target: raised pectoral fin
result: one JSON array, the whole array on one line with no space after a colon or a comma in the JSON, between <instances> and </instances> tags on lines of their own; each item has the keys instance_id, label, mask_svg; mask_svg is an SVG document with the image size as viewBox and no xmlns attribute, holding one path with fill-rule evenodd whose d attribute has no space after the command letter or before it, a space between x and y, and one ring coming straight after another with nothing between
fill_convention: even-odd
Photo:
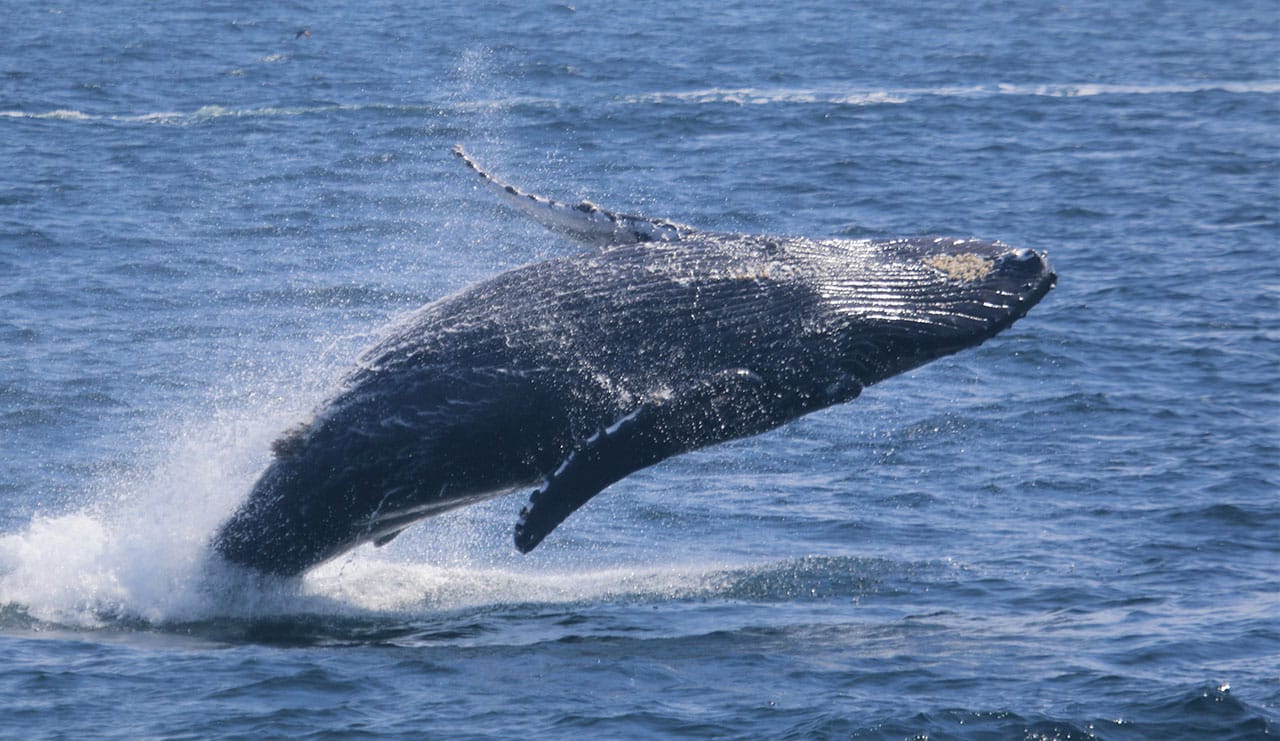
<instances>
[{"instance_id":1,"label":"raised pectoral fin","mask_svg":"<svg viewBox=\"0 0 1280 741\"><path fill-rule=\"evenodd\" d=\"M655 437L655 419L661 415L661 410L653 406L643 406L607 428L598 432L586 440L583 445L571 453L555 472L531 496L528 506L523 509L515 528L515 545L522 553L528 553L572 513L605 488L631 473L661 460L671 454L670 446Z\"/></svg>"},{"instance_id":2,"label":"raised pectoral fin","mask_svg":"<svg viewBox=\"0 0 1280 741\"><path fill-rule=\"evenodd\" d=\"M803 412L762 377L746 369L730 369L663 399L651 401L591 437L575 450L531 497L515 528L515 543L520 552L529 552L566 518L603 489L630 474L674 455L735 438L764 432Z\"/></svg>"},{"instance_id":3,"label":"raised pectoral fin","mask_svg":"<svg viewBox=\"0 0 1280 741\"><path fill-rule=\"evenodd\" d=\"M623 214L611 211L586 201L575 205L528 193L502 180L484 169L459 146L455 146L452 152L507 204L521 211L539 223L578 242L594 246L624 243L670 241L684 239L698 230L666 220Z\"/></svg>"}]
</instances>

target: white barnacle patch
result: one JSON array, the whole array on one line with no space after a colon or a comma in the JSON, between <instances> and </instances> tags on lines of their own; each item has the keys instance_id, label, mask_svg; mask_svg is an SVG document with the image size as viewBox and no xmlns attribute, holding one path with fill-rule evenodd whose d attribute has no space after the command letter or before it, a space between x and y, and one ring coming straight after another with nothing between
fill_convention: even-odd
<instances>
[{"instance_id":1,"label":"white barnacle patch","mask_svg":"<svg viewBox=\"0 0 1280 741\"><path fill-rule=\"evenodd\" d=\"M950 279L959 281L972 282L982 279L990 273L994 266L994 261L972 253L953 255L948 254L931 256L922 260L925 264L935 269Z\"/></svg>"}]
</instances>

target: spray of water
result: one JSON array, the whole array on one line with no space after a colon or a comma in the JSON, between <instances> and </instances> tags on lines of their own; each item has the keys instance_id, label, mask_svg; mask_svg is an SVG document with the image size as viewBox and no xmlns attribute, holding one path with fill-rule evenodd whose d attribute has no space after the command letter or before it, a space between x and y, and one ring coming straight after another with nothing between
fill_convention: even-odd
<instances>
[{"instance_id":1,"label":"spray of water","mask_svg":"<svg viewBox=\"0 0 1280 741\"><path fill-rule=\"evenodd\" d=\"M651 554L599 556L586 548L519 557L510 545L510 525L518 506L500 500L441 517L418 527L384 550L363 547L296 580L275 580L241 573L210 556L209 541L220 523L233 512L268 462L271 441L306 416L331 392L357 353L374 335L335 334L285 350L272 348L273 359L226 380L210 397L158 416L148 438L116 465L82 487L82 508L68 513L38 515L22 530L0 535L0 616L19 613L23 624L92 628L142 624L153 626L279 615L421 614L499 604L558 603L638 595L674 595L716 588L725 567L719 564L653 564ZM435 284L446 289L459 277L494 271L491 260L523 262L540 256L536 244L529 253L503 254L492 249L499 231L510 236L510 225L490 226L446 215L435 220L424 263L416 273L452 276ZM450 108L467 140L498 153L504 120L498 107L482 103L498 97L489 52L472 49L459 61ZM491 249L473 254L456 246L483 244ZM438 270L441 260L458 261L453 271ZM460 188L473 189L471 178L459 178ZM262 115L293 115L265 110Z\"/></svg>"},{"instance_id":2,"label":"spray of water","mask_svg":"<svg viewBox=\"0 0 1280 741\"><path fill-rule=\"evenodd\" d=\"M271 580L236 572L210 555L209 539L245 496L268 461L271 441L309 414L333 389L357 353L374 335L335 334L297 343L287 352L274 348L269 362L249 363L204 399L192 399L189 408L164 411L144 435L80 490L80 508L56 514L38 514L23 529L0 535L0 615L19 615L22 624L106 629L139 623L155 626L268 615L402 613L412 614L490 604L559 602L646 591L666 593L698 581L702 568L631 568L599 563L584 570L581 552L562 564L544 556L522 560L511 551L509 530L516 507L500 501L497 508L450 515L424 526L425 536L406 535L389 549L361 548L296 580ZM446 218L432 238L441 245L474 244L493 236L493 227ZM466 90L476 96L491 87L486 54L480 51L466 54L457 73ZM484 105L470 112L459 101L458 108L481 142L492 140L501 124ZM461 273L492 271L481 256L455 252L454 259L470 260Z\"/></svg>"},{"instance_id":3,"label":"spray of water","mask_svg":"<svg viewBox=\"0 0 1280 741\"><path fill-rule=\"evenodd\" d=\"M489 605L567 603L649 595L671 596L710 588L719 567L708 565L621 564L594 557L590 549L522 557L509 544L512 503L500 500L450 514L420 526L389 549L362 548L314 570L301 579L283 580L248 574L221 562L209 551L209 538L240 501L266 463L271 440L317 400L302 392L296 397L254 393L241 398L238 405L174 423L150 465L138 465L138 473L106 475L92 484L85 508L62 515L37 515L24 530L0 536L0 605L44 626L112 629L139 623L152 627L233 619L312 615L352 617L391 615L405 619Z\"/></svg>"},{"instance_id":4,"label":"spray of water","mask_svg":"<svg viewBox=\"0 0 1280 741\"><path fill-rule=\"evenodd\" d=\"M208 606L199 589L210 533L240 500L262 464L274 431L298 413L288 404L279 403L273 408L217 412L177 423L151 465L140 465L137 472L104 476L87 487L85 508L62 516L37 515L24 531L0 537L0 604L22 605L33 618L51 623L94 626L125 616L154 622L194 616Z\"/></svg>"}]
</instances>

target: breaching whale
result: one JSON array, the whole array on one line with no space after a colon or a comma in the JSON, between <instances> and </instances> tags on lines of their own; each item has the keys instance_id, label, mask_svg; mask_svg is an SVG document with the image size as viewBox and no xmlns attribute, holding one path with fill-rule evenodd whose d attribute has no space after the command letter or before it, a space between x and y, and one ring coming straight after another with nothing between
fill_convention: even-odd
<instances>
[{"instance_id":1,"label":"breaching whale","mask_svg":"<svg viewBox=\"0 0 1280 741\"><path fill-rule=\"evenodd\" d=\"M331 399L274 445L274 458L245 500L213 537L213 549L227 561L264 572L293 576L367 541L382 546L415 521L519 489L534 489L514 528L515 546L527 553L578 508L615 481L674 455L773 429L810 412L854 399L868 385L985 341L1018 320L1050 290L1057 279L1044 254L991 241L943 237L848 240L708 232L665 220L616 213L587 202L567 204L526 193L490 175L458 148L456 155L506 202L591 250L513 269L421 308L365 354Z\"/></svg>"}]
</instances>

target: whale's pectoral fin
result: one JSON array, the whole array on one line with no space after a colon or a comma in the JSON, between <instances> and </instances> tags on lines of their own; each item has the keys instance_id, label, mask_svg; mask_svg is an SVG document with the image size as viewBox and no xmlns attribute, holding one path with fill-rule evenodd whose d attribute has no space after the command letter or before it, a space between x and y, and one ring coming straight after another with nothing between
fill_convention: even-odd
<instances>
[{"instance_id":1,"label":"whale's pectoral fin","mask_svg":"<svg viewBox=\"0 0 1280 741\"><path fill-rule=\"evenodd\" d=\"M796 416L796 407L777 403L782 392L750 370L732 369L667 398L648 402L584 441L532 495L515 528L515 544L522 553L530 552L557 526L599 492L628 475L671 456L707 445L769 430Z\"/></svg>"},{"instance_id":2,"label":"whale's pectoral fin","mask_svg":"<svg viewBox=\"0 0 1280 741\"><path fill-rule=\"evenodd\" d=\"M594 246L614 244L661 241L678 241L696 233L696 229L669 221L613 212L586 201L573 205L525 192L501 180L485 170L458 145L452 150L473 172L505 202L528 215L539 223L576 241Z\"/></svg>"},{"instance_id":3,"label":"whale's pectoral fin","mask_svg":"<svg viewBox=\"0 0 1280 741\"><path fill-rule=\"evenodd\" d=\"M606 487L633 472L661 460L671 454L653 447L654 419L661 414L655 406L642 406L606 429L598 431L568 456L556 471L530 497L529 503L521 512L514 533L516 546L523 554L531 551L553 530L571 514Z\"/></svg>"}]
</instances>

